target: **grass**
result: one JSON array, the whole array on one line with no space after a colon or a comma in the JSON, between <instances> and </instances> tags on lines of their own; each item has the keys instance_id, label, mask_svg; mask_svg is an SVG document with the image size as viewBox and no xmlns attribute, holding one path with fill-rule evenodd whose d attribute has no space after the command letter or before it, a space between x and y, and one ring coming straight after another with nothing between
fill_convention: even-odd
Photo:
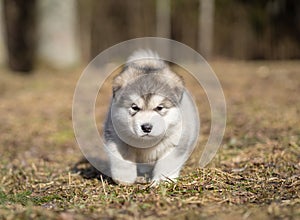
<instances>
[{"instance_id":1,"label":"grass","mask_svg":"<svg viewBox=\"0 0 300 220\"><path fill-rule=\"evenodd\" d=\"M33 74L24 76L10 72L2 68L0 76L0 160L0 219L108 219L241 219L300 219L300 96L300 62L218 62L211 63L222 84L226 98L228 111L226 131L222 145L214 160L204 169L196 168L200 150L194 152L176 183L161 183L158 188L152 188L145 184L138 184L131 186L119 186L112 183L110 179L103 177L84 160L72 134L71 107L73 92L81 71L54 72L46 69L39 69ZM201 105L199 107L202 123L202 139L199 145L205 143L209 130L209 113L207 104L200 89L196 89L195 81L188 80L187 85ZM99 106L96 117L100 121L104 118L106 107ZM110 94L109 85L105 85L102 91Z\"/></svg>"}]
</instances>

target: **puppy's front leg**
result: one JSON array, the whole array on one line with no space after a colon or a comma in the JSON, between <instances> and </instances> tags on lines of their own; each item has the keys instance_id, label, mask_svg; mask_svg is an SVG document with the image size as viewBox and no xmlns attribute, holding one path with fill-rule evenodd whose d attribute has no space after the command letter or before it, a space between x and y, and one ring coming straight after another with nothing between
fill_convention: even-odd
<instances>
[{"instance_id":1,"label":"puppy's front leg","mask_svg":"<svg viewBox=\"0 0 300 220\"><path fill-rule=\"evenodd\" d=\"M110 166L111 176L114 181L118 184L128 185L132 184L136 181L137 175L137 167L136 163L132 162L129 160L124 159L119 150L117 144L116 144L112 142L108 144L108 148L107 152L110 160ZM130 158L133 159L135 158Z\"/></svg>"},{"instance_id":2,"label":"puppy's front leg","mask_svg":"<svg viewBox=\"0 0 300 220\"><path fill-rule=\"evenodd\" d=\"M137 169L136 164L129 161L124 160L120 159L114 159L116 160L111 160L111 175L115 183L116 182L117 184L128 185L132 184L136 181L137 175Z\"/></svg>"},{"instance_id":3,"label":"puppy's front leg","mask_svg":"<svg viewBox=\"0 0 300 220\"><path fill-rule=\"evenodd\" d=\"M176 181L176 178L179 176L180 172L181 169L185 161L183 156L179 156L174 153L170 153L172 154L167 156L166 157L157 161L154 167L152 174L152 181L154 181L154 184L158 184L161 180L170 180Z\"/></svg>"}]
</instances>

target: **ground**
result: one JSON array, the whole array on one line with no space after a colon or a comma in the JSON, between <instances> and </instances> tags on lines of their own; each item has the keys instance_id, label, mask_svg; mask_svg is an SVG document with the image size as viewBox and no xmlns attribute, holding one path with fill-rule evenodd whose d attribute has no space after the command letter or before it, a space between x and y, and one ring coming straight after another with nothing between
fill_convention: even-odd
<instances>
[{"instance_id":1,"label":"ground","mask_svg":"<svg viewBox=\"0 0 300 220\"><path fill-rule=\"evenodd\" d=\"M174 219L300 219L300 70L300 61L271 62L214 61L210 63L221 81L227 104L227 127L221 147L212 162L206 167L202 169L197 166L200 151L196 150L184 169L181 176L176 183L163 183L154 189L143 183L131 186L117 186L108 179L103 177L84 160L74 137L71 114L73 92L83 67L75 70L57 71L40 67L31 74L25 75L10 72L4 68L0 69L0 206L0 219L60 219L64 220L79 219L155 219L159 218ZM189 79L186 84L200 103L202 138L199 144L201 149L209 132L209 111L204 107L207 103L198 90L193 88L195 82ZM97 118L101 121L107 107L102 105L97 109ZM104 86L104 93L110 94L110 86Z\"/></svg>"}]
</instances>

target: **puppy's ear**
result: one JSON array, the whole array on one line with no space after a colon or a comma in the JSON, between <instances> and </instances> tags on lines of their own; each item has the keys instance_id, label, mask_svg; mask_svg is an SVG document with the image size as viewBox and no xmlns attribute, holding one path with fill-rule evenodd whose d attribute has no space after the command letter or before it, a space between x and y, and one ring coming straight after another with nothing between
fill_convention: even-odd
<instances>
[{"instance_id":1,"label":"puppy's ear","mask_svg":"<svg viewBox=\"0 0 300 220\"><path fill-rule=\"evenodd\" d=\"M124 83L122 79L121 75L118 75L118 76L114 78L112 86L113 98L115 98L116 97L118 92L119 92L122 87Z\"/></svg>"},{"instance_id":2,"label":"puppy's ear","mask_svg":"<svg viewBox=\"0 0 300 220\"><path fill-rule=\"evenodd\" d=\"M133 68L132 68L127 65L125 65L121 73L114 78L112 88L113 86L113 97L115 98L122 88L124 88L127 84L131 82L143 73L139 72L141 71L138 71Z\"/></svg>"},{"instance_id":3,"label":"puppy's ear","mask_svg":"<svg viewBox=\"0 0 300 220\"><path fill-rule=\"evenodd\" d=\"M176 86L174 89L176 98L177 98L178 103L180 103L183 95L184 89L184 87L182 86Z\"/></svg>"},{"instance_id":4,"label":"puppy's ear","mask_svg":"<svg viewBox=\"0 0 300 220\"><path fill-rule=\"evenodd\" d=\"M184 82L183 77L174 72L170 70L167 70L165 73L165 79L171 87L173 90L177 102L180 103L183 95L184 89Z\"/></svg>"}]
</instances>

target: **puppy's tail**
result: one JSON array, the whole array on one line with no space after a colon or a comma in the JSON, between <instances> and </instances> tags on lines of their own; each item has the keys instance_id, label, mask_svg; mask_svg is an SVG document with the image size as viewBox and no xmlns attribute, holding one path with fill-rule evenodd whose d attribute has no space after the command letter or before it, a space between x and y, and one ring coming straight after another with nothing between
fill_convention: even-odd
<instances>
[{"instance_id":1,"label":"puppy's tail","mask_svg":"<svg viewBox=\"0 0 300 220\"><path fill-rule=\"evenodd\" d=\"M166 67L166 64L157 53L152 51L153 50L142 50L142 49L134 52L127 60L126 65L128 66L132 66L136 68L140 68L142 69L146 68L157 69L162 69Z\"/></svg>"}]
</instances>

